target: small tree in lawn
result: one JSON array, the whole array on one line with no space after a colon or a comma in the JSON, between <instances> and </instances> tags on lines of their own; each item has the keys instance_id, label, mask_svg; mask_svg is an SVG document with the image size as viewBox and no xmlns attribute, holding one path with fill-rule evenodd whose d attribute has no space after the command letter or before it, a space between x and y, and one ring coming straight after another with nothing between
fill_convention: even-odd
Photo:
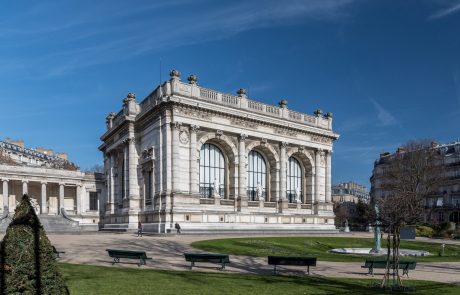
<instances>
[{"instance_id":1,"label":"small tree in lawn","mask_svg":"<svg viewBox=\"0 0 460 295\"><path fill-rule=\"evenodd\" d=\"M429 146L426 141L410 141L400 148L385 165L382 180L381 187L385 195L375 201L379 208L379 220L387 231L387 265L386 272L381 285L382 287L403 288L398 268L400 256L399 252L400 244L400 228L407 225L415 225L421 221L423 214L423 202L426 196L436 191L441 184L444 176L444 170L443 159L438 150Z\"/></svg>"},{"instance_id":2,"label":"small tree in lawn","mask_svg":"<svg viewBox=\"0 0 460 295\"><path fill-rule=\"evenodd\" d=\"M1 244L0 260L1 260L0 286L1 294L69 294L68 288L65 284L63 277L57 267L51 244L31 204L28 196L24 195L20 203L16 209L13 219L8 227L4 238Z\"/></svg>"}]
</instances>

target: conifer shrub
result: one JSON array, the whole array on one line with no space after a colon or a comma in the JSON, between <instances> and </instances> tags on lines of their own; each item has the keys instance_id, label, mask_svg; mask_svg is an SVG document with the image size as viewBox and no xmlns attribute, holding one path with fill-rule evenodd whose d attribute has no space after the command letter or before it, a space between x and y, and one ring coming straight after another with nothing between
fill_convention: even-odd
<instances>
[{"instance_id":1,"label":"conifer shrub","mask_svg":"<svg viewBox=\"0 0 460 295\"><path fill-rule=\"evenodd\" d=\"M59 270L56 263L51 244L30 202L30 198L25 194L17 207L13 218L8 228L1 244L0 259L0 286L1 294L69 294L69 292L62 275Z\"/></svg>"}]
</instances>

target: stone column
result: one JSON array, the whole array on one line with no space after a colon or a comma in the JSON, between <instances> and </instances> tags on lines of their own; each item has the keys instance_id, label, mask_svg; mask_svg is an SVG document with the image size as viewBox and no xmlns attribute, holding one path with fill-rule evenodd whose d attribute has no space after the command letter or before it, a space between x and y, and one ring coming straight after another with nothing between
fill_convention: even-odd
<instances>
[{"instance_id":1,"label":"stone column","mask_svg":"<svg viewBox=\"0 0 460 295\"><path fill-rule=\"evenodd\" d=\"M47 198L47 183L45 182L41 182L41 213L44 214L48 213Z\"/></svg>"},{"instance_id":2,"label":"stone column","mask_svg":"<svg viewBox=\"0 0 460 295\"><path fill-rule=\"evenodd\" d=\"M326 203L331 203L331 157L332 151L328 151L326 155L326 163L325 187L325 199Z\"/></svg>"},{"instance_id":3,"label":"stone column","mask_svg":"<svg viewBox=\"0 0 460 295\"><path fill-rule=\"evenodd\" d=\"M288 201L286 197L287 175L287 159L286 152L287 142L281 142L280 147L280 187L278 205L278 211L282 213L283 209L288 209Z\"/></svg>"},{"instance_id":4,"label":"stone column","mask_svg":"<svg viewBox=\"0 0 460 295\"><path fill-rule=\"evenodd\" d=\"M180 163L179 140L179 133L181 125L181 123L179 122L173 122L175 123L171 123L172 133L171 137L172 163L172 192L179 192L180 190Z\"/></svg>"},{"instance_id":5,"label":"stone column","mask_svg":"<svg viewBox=\"0 0 460 295\"><path fill-rule=\"evenodd\" d=\"M200 127L196 125L191 125L190 128L190 193L193 194L199 194L199 181L198 177L199 175L199 171L197 159L197 153L196 149L197 141L197 129Z\"/></svg>"},{"instance_id":6,"label":"stone column","mask_svg":"<svg viewBox=\"0 0 460 295\"><path fill-rule=\"evenodd\" d=\"M116 151L115 150L109 153L109 174L108 176L109 186L107 190L107 194L108 196L107 200L108 202L106 210L107 210L109 214L114 214L115 212L114 206L115 196L115 188L114 175Z\"/></svg>"},{"instance_id":7,"label":"stone column","mask_svg":"<svg viewBox=\"0 0 460 295\"><path fill-rule=\"evenodd\" d=\"M64 208L65 208L64 203L64 191L65 185L61 183L59 185L59 210L58 214L61 214L61 209Z\"/></svg>"},{"instance_id":8,"label":"stone column","mask_svg":"<svg viewBox=\"0 0 460 295\"><path fill-rule=\"evenodd\" d=\"M320 196L320 174L319 169L320 171L320 166L321 150L316 150L315 153L315 176L314 178L315 182L314 202L312 203L316 204L319 202Z\"/></svg>"},{"instance_id":9,"label":"stone column","mask_svg":"<svg viewBox=\"0 0 460 295\"><path fill-rule=\"evenodd\" d=\"M137 173L137 165L138 159L135 144L135 139L136 138L132 137L129 140L128 151L128 155L129 157L128 161L129 165L128 170L129 181L128 179L129 185L129 198L132 199L139 199L139 190L137 180L138 180Z\"/></svg>"},{"instance_id":10,"label":"stone column","mask_svg":"<svg viewBox=\"0 0 460 295\"><path fill-rule=\"evenodd\" d=\"M124 205L122 206L125 207L125 202L124 200L128 198L129 192L129 180L128 182L129 174L129 165L128 146L126 140L123 146L123 162L124 164L122 168L123 170L123 178L120 180L124 183L122 183L122 195L121 199Z\"/></svg>"},{"instance_id":11,"label":"stone column","mask_svg":"<svg viewBox=\"0 0 460 295\"><path fill-rule=\"evenodd\" d=\"M9 195L8 184L9 180L5 179L3 179L3 205L2 207L3 211L4 209L9 207Z\"/></svg>"},{"instance_id":12,"label":"stone column","mask_svg":"<svg viewBox=\"0 0 460 295\"><path fill-rule=\"evenodd\" d=\"M247 194L246 171L246 149L245 142L247 135L242 133L239 138L238 155L239 163L238 168L239 172L238 179L238 196L237 207L240 212L242 207L247 207Z\"/></svg>"},{"instance_id":13,"label":"stone column","mask_svg":"<svg viewBox=\"0 0 460 295\"><path fill-rule=\"evenodd\" d=\"M77 214L81 214L81 209L82 199L81 201L82 186L79 184L77 184L76 189L76 208Z\"/></svg>"},{"instance_id":14,"label":"stone column","mask_svg":"<svg viewBox=\"0 0 460 295\"><path fill-rule=\"evenodd\" d=\"M24 194L28 194L28 182L27 180L23 180L22 183L22 192L23 196Z\"/></svg>"}]
</instances>

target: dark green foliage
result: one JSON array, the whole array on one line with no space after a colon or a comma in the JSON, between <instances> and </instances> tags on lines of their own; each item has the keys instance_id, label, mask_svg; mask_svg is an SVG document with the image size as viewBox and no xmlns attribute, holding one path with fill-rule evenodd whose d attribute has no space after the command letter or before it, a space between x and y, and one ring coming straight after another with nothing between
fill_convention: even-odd
<instances>
[{"instance_id":1,"label":"dark green foliage","mask_svg":"<svg viewBox=\"0 0 460 295\"><path fill-rule=\"evenodd\" d=\"M1 272L0 279L0 289L2 294L70 294L58 267L53 254L51 245L41 224L32 207L28 196L24 195L20 203L16 209L13 219L7 229L6 234L1 244L0 261Z\"/></svg>"},{"instance_id":2,"label":"dark green foliage","mask_svg":"<svg viewBox=\"0 0 460 295\"><path fill-rule=\"evenodd\" d=\"M416 229L416 236L421 237L432 237L434 233L434 231L431 227L425 226L417 226Z\"/></svg>"}]
</instances>

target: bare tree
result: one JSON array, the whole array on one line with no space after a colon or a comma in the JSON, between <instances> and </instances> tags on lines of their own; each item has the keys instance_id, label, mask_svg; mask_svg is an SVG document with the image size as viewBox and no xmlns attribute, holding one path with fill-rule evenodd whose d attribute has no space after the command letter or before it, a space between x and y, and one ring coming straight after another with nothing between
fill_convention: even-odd
<instances>
[{"instance_id":1,"label":"bare tree","mask_svg":"<svg viewBox=\"0 0 460 295\"><path fill-rule=\"evenodd\" d=\"M381 223L387 230L387 265L386 272L381 285L383 287L388 287L399 288L403 287L399 273L400 247L400 228L407 225L414 225L418 223L422 220L424 211L424 201L427 196L436 192L438 188L442 183L445 169L443 162L443 158L436 147L429 145L427 140L412 140L407 143L394 154L389 157L383 165L383 174L380 186L383 193L378 199L374 200L378 205L380 213L378 218Z\"/></svg>"}]
</instances>

